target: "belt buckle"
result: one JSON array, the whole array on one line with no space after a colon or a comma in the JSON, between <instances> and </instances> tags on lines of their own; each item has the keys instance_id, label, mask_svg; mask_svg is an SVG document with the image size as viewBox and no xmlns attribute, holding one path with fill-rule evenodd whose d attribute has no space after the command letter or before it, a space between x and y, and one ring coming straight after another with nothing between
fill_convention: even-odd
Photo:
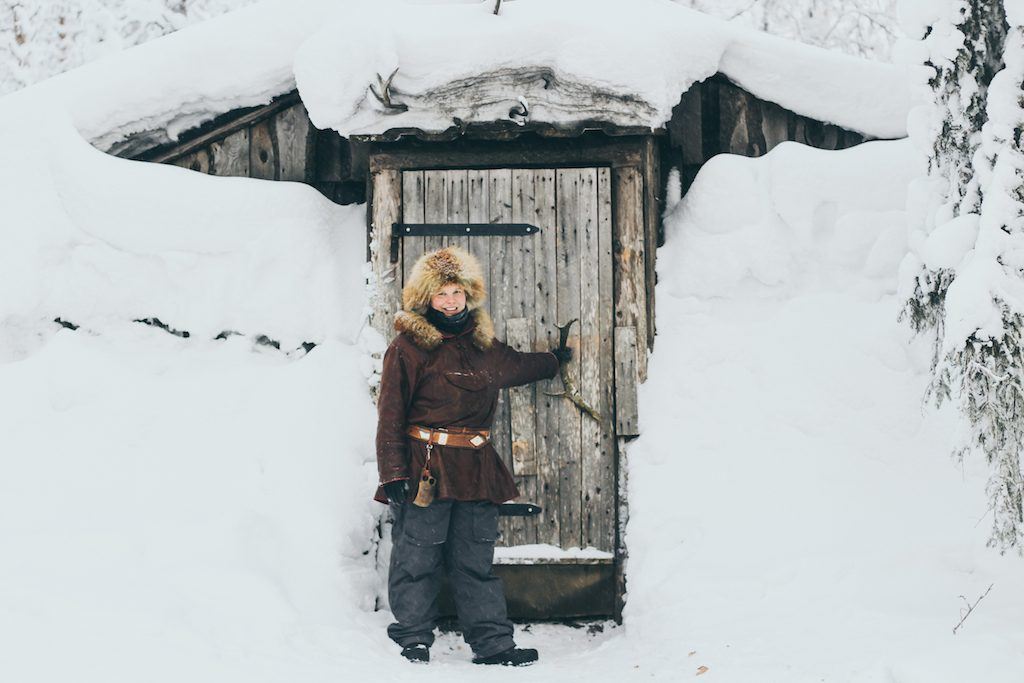
<instances>
[{"instance_id":1,"label":"belt buckle","mask_svg":"<svg viewBox=\"0 0 1024 683\"><path fill-rule=\"evenodd\" d=\"M447 432L437 432L437 443L440 445L446 445L448 441L448 436L449 436Z\"/></svg>"},{"instance_id":2,"label":"belt buckle","mask_svg":"<svg viewBox=\"0 0 1024 683\"><path fill-rule=\"evenodd\" d=\"M478 447L483 444L487 440L479 434L476 434L468 440L474 447Z\"/></svg>"}]
</instances>

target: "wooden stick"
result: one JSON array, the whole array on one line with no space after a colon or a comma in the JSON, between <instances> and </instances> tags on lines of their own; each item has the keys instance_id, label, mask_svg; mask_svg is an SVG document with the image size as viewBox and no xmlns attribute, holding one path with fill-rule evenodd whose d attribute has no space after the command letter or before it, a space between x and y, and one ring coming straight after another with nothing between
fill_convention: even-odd
<instances>
[{"instance_id":1,"label":"wooden stick","mask_svg":"<svg viewBox=\"0 0 1024 683\"><path fill-rule=\"evenodd\" d=\"M988 595L994 585L993 582L988 588L973 604L968 604L966 611L963 613L961 618L957 625L952 628L954 636L963 624L967 618L984 597ZM965 596L961 595L960 598L966 603L967 601Z\"/></svg>"}]
</instances>

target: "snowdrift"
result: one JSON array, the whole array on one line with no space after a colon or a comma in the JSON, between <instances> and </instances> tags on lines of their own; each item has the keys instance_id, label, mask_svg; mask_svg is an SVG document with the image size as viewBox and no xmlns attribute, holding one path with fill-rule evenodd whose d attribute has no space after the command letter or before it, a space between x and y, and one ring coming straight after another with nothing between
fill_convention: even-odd
<instances>
[{"instance_id":1,"label":"snowdrift","mask_svg":"<svg viewBox=\"0 0 1024 683\"><path fill-rule=\"evenodd\" d=\"M383 634L388 614L372 610L381 583L373 537L380 508L372 503L374 415L367 388L380 340L359 327L366 298L360 269L321 236L335 215L313 192L262 181L240 181L246 192L221 193L241 217L254 196L270 213L291 211L276 257L250 246L243 225L226 219L192 231L186 221L209 211L216 178L157 168L166 216L138 223L111 194L95 204L69 202L41 216L25 214L2 234L9 265L51 257L48 268L2 270L4 287L30 285L47 312L86 314L86 298L105 312L74 332L7 305L0 330L0 574L0 672L7 681L331 681L383 676L396 680L491 680L510 672L479 671L454 635L440 640L431 667L412 670ZM667 243L659 254L658 343L641 396L642 436L629 448L628 600L624 626L597 633L565 627L520 628L519 642L543 649L531 679L676 680L701 670L721 681L1015 681L1022 646L1020 564L985 551L977 525L985 506L969 462L963 472L946 459L949 417L920 411L927 350L909 343L895 320L895 269L907 241L900 212L913 160L905 143L874 143L840 153L784 144L763 159L716 158L667 218ZM336 330L308 354L281 352L254 344L251 336L181 338L132 321L137 307L162 314L167 287L176 288L177 318L207 332L237 319L231 300L193 295L188 280L206 268L246 283L257 272L278 280L280 297L260 299L251 322L299 340L315 329ZM115 186L135 163L103 157L83 144L67 156L50 156L48 173L23 184L27 191L74 171L96 187ZM328 285L306 279L285 287L295 263L331 263L341 305L324 307L307 289ZM955 637L963 595L974 598L993 583L993 591ZM97 224L105 231L86 262L77 246ZM100 272L132 293L114 298ZM193 271L166 265L189 253Z\"/></svg>"}]
</instances>

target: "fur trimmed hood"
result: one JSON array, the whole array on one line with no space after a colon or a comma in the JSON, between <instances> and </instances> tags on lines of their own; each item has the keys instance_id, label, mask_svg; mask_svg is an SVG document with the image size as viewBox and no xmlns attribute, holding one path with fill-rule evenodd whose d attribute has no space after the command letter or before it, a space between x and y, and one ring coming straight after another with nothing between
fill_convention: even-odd
<instances>
[{"instance_id":1,"label":"fur trimmed hood","mask_svg":"<svg viewBox=\"0 0 1024 683\"><path fill-rule=\"evenodd\" d=\"M486 299L486 292L481 265L474 255L457 246L449 246L425 254L416 261L409 278L402 291L403 309L408 312L423 315L427 312L432 298L443 286L456 283L464 289L466 296L466 308L471 311L478 309Z\"/></svg>"},{"instance_id":2,"label":"fur trimmed hood","mask_svg":"<svg viewBox=\"0 0 1024 683\"><path fill-rule=\"evenodd\" d=\"M444 337L441 331L435 326L422 314L404 310L396 313L394 327L398 332L407 334L416 346L427 351L435 349L440 345ZM467 325L472 325L471 335L473 344L481 350L486 350L492 346L494 339L494 332L493 323L488 313L483 309L470 310L470 321Z\"/></svg>"}]
</instances>

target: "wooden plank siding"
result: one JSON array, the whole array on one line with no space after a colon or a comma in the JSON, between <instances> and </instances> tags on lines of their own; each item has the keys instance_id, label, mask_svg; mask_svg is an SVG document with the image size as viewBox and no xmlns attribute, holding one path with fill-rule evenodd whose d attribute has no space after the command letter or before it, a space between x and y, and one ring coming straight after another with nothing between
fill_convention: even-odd
<instances>
[{"instance_id":1,"label":"wooden plank siding","mask_svg":"<svg viewBox=\"0 0 1024 683\"><path fill-rule=\"evenodd\" d=\"M214 175L225 176L237 176L248 177L250 172L249 129L244 129L236 132L219 141L214 142L210 145L211 161L209 172Z\"/></svg>"},{"instance_id":2,"label":"wooden plank siding","mask_svg":"<svg viewBox=\"0 0 1024 683\"><path fill-rule=\"evenodd\" d=\"M156 160L212 175L259 178L269 180L281 180L314 183L313 169L315 164L314 131L303 103L299 102L285 107L276 104L267 107L268 115L247 114L239 119L243 124L221 135L206 134L180 144L181 153L167 152L155 157Z\"/></svg>"},{"instance_id":3,"label":"wooden plank siding","mask_svg":"<svg viewBox=\"0 0 1024 683\"><path fill-rule=\"evenodd\" d=\"M267 119L251 126L249 132L249 173L250 177L268 180L279 180L280 173L276 138L273 119Z\"/></svg>"}]
</instances>

